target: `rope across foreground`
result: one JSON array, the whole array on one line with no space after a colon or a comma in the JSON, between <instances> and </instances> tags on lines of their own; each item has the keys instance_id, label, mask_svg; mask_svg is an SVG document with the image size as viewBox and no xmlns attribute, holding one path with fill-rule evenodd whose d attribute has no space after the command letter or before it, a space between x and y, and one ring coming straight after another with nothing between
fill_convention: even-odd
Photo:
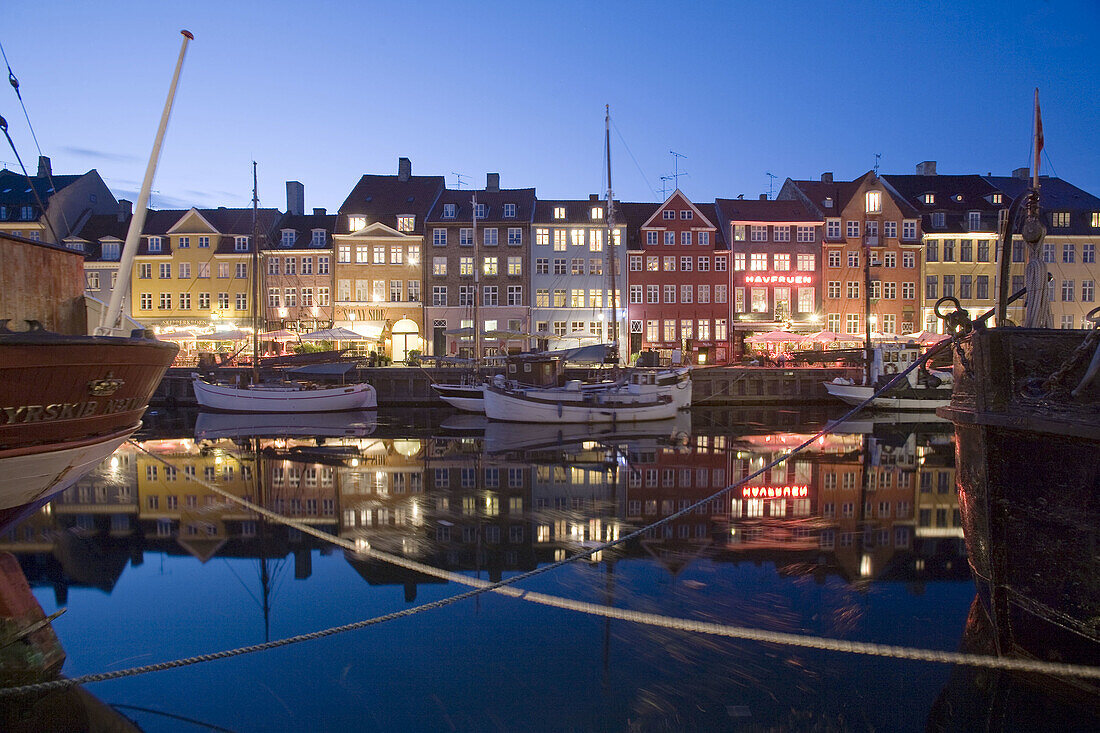
<instances>
[{"instance_id":1,"label":"rope across foreground","mask_svg":"<svg viewBox=\"0 0 1100 733\"><path fill-rule=\"evenodd\" d=\"M860 642L728 625L660 615L563 598L513 587L520 582L625 543L677 519L747 483L809 447L820 438L831 433L922 364L959 339L957 335L936 345L861 403L806 440L748 476L676 512L622 536L554 562L494 583L444 570L360 545L284 516L228 492L211 483L185 474L186 478L256 514L362 556L378 560L472 588L457 595L364 620L268 642L137 667L0 689L0 697L35 693L161 671L244 655L336 635L437 609L488 592L569 611L667 629L804 648L948 664L957 664L1021 672L1094 679L1100 679L1100 667L1086 666ZM139 450L170 467L170 462L149 452L133 440Z\"/></svg>"}]
</instances>

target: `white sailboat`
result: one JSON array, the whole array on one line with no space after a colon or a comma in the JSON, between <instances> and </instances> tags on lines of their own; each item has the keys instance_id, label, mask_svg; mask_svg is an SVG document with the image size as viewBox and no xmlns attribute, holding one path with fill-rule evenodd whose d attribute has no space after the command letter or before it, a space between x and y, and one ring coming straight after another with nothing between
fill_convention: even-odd
<instances>
[{"instance_id":1,"label":"white sailboat","mask_svg":"<svg viewBox=\"0 0 1100 733\"><path fill-rule=\"evenodd\" d=\"M252 381L248 385L211 383L196 373L192 374L192 384L197 401L202 408L216 411L254 413L302 413L373 409L377 407L376 390L368 383L332 386L324 386L302 381L261 382L259 376L259 312L260 308L259 265L257 219L258 201L256 175L256 165L254 161L252 269L253 326Z\"/></svg>"}]
</instances>

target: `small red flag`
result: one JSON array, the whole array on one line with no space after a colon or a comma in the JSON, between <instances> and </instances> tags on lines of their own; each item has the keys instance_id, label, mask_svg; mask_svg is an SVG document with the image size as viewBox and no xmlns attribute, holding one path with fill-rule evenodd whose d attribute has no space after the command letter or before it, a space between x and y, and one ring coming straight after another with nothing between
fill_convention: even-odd
<instances>
[{"instance_id":1,"label":"small red flag","mask_svg":"<svg viewBox=\"0 0 1100 733\"><path fill-rule=\"evenodd\" d=\"M1036 87L1035 94L1035 118L1036 140L1036 155L1037 159L1044 146L1044 139L1038 94L1038 90Z\"/></svg>"}]
</instances>

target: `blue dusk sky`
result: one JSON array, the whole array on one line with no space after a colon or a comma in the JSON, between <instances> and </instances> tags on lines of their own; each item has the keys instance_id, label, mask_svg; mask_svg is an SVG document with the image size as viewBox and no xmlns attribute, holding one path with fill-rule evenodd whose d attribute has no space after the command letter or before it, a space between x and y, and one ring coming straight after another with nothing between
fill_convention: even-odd
<instances>
[{"instance_id":1,"label":"blue dusk sky","mask_svg":"<svg viewBox=\"0 0 1100 733\"><path fill-rule=\"evenodd\" d=\"M1040 89L1046 145L1042 169L1100 195L1100 54L1096 42L1099 2L749 2L306 2L59 2L5 3L0 42L17 77L38 141L57 173L79 173L95 167L118 197L136 198L185 27L194 32L154 186L153 208L247 206L251 198L251 159L259 162L261 206L285 208L285 180L302 181L308 206L336 210L363 173L395 173L398 156L411 158L415 174L445 175L448 185L484 186L486 172L499 172L505 188L534 187L542 198L579 198L604 190L604 104L611 104L615 195L623 200L658 201L674 169L672 150L681 154L679 187L694 200L757 195L779 188L785 178L856 177L879 163L884 173L912 173L920 160L936 160L940 173L1007 174L1030 163L1034 87ZM29 169L38 154L14 92L0 89L0 110ZM16 169L10 149L3 149L0 162Z\"/></svg>"}]
</instances>

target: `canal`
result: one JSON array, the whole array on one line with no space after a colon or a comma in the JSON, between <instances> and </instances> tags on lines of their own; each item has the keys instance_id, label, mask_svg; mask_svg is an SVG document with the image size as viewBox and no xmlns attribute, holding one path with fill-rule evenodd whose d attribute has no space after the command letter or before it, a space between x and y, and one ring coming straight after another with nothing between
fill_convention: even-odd
<instances>
[{"instance_id":1,"label":"canal","mask_svg":"<svg viewBox=\"0 0 1100 733\"><path fill-rule=\"evenodd\" d=\"M1088 706L1004 673L876 655L854 654L680 630L681 622L707 622L740 629L948 651L984 649L955 494L953 434L949 422L889 416L856 420L748 483L611 549L525 579L516 586L533 594L650 614L663 625L644 624L488 593L339 634L251 654L87 685L83 690L145 730L585 731L1030 729L1061 721L1068 730L1094 719ZM119 670L258 644L414 609L469 590L444 574L493 582L541 568L660 521L755 473L840 414L830 408L787 408L699 408L675 421L625 429L485 424L443 410L415 409L275 419L175 412L149 412L142 432L71 490L0 531L0 550L14 554L44 612L67 611L52 623L67 656L63 672L70 677ZM252 512L230 498L252 501L298 526ZM399 566L367 552L409 561Z\"/></svg>"}]
</instances>

